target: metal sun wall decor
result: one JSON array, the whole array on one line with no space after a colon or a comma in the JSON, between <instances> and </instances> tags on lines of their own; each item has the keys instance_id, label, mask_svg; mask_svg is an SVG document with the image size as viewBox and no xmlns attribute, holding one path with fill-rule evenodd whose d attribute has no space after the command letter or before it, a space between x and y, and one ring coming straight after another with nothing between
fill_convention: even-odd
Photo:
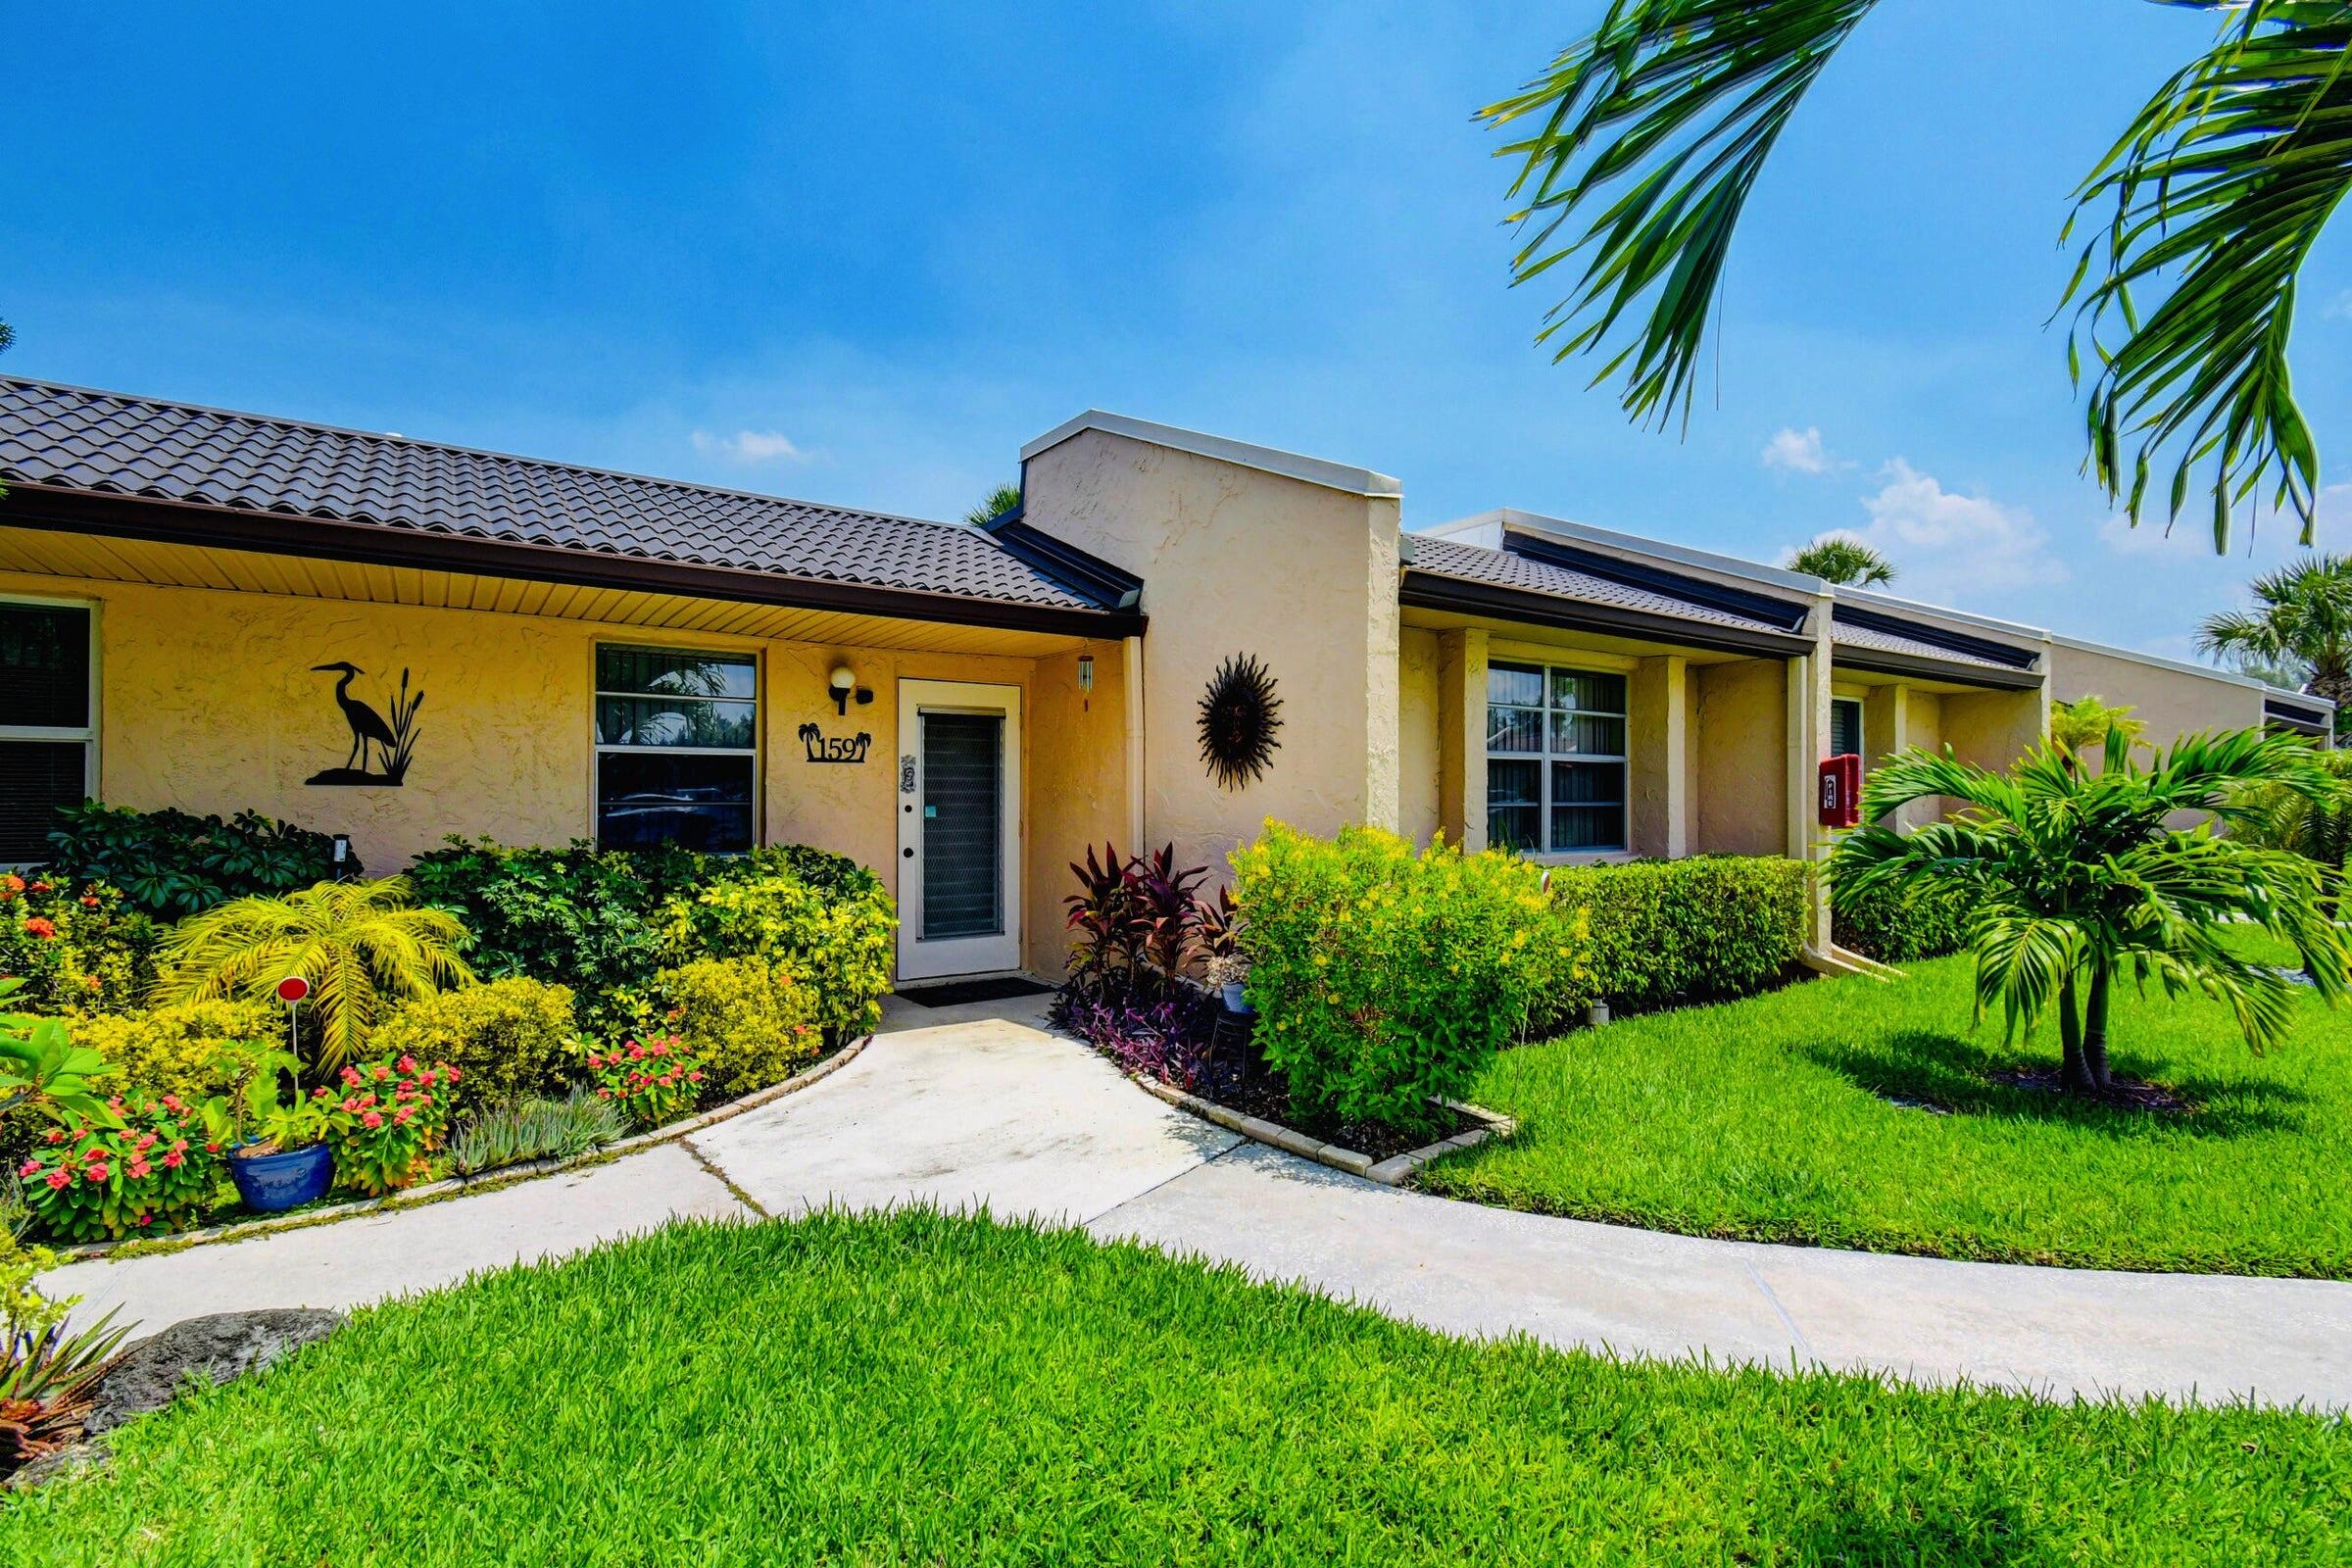
<instances>
[{"instance_id":1,"label":"metal sun wall decor","mask_svg":"<svg viewBox=\"0 0 2352 1568\"><path fill-rule=\"evenodd\" d=\"M1212 677L1199 707L1200 754L1212 778L1223 788L1237 790L1261 777L1279 744L1275 737L1282 724L1274 677L1252 655L1229 656Z\"/></svg>"},{"instance_id":2,"label":"metal sun wall decor","mask_svg":"<svg viewBox=\"0 0 2352 1568\"><path fill-rule=\"evenodd\" d=\"M312 786L401 786L410 765L418 734L416 716L425 697L420 687L411 694L409 668L401 670L399 692L392 698L390 722L372 707L351 695L353 680L366 672L348 661L313 665L313 672L339 673L332 696L349 729L352 743L344 765L319 770L304 781Z\"/></svg>"},{"instance_id":3,"label":"metal sun wall decor","mask_svg":"<svg viewBox=\"0 0 2352 1568\"><path fill-rule=\"evenodd\" d=\"M825 737L815 722L808 722L799 727L797 734L804 744L808 762L814 763L860 764L866 760L871 741L870 734L861 731L854 737Z\"/></svg>"}]
</instances>

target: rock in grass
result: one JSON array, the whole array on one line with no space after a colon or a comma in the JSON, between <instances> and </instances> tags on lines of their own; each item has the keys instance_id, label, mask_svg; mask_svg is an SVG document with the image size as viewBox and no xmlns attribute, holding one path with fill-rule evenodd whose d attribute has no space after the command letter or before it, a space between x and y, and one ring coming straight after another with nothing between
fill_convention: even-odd
<instances>
[{"instance_id":1,"label":"rock in grass","mask_svg":"<svg viewBox=\"0 0 2352 1568\"><path fill-rule=\"evenodd\" d=\"M338 1311L312 1308L275 1308L189 1318L133 1345L95 1386L92 1406L82 1425L89 1436L105 1433L133 1417L168 1405L190 1374L199 1374L217 1386L263 1367L332 1332L344 1318Z\"/></svg>"}]
</instances>

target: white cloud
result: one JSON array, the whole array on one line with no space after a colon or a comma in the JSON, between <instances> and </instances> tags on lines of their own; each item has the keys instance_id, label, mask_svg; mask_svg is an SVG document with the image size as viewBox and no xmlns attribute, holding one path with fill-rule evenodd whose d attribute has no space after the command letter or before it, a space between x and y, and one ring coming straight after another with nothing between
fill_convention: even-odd
<instances>
[{"instance_id":1,"label":"white cloud","mask_svg":"<svg viewBox=\"0 0 2352 1568\"><path fill-rule=\"evenodd\" d=\"M810 455L781 432L743 430L729 436L719 436L703 429L692 431L691 441L698 454L720 456L739 464L754 465L779 462L793 464L807 463Z\"/></svg>"},{"instance_id":2,"label":"white cloud","mask_svg":"<svg viewBox=\"0 0 2352 1568\"><path fill-rule=\"evenodd\" d=\"M1965 599L1997 614L1999 609L1984 603L1984 594L2061 582L2069 575L2065 564L2049 551L2047 535L2027 510L2004 504L1983 494L1957 494L1897 457L1882 469L1883 488L1861 500L1872 520L1852 535L1894 562L1899 573L1894 592L1948 604Z\"/></svg>"},{"instance_id":3,"label":"white cloud","mask_svg":"<svg viewBox=\"0 0 2352 1568\"><path fill-rule=\"evenodd\" d=\"M1802 431L1784 426L1760 452L1764 466L1810 474L1821 474L1838 466L1826 451L1819 427L1808 427Z\"/></svg>"}]
</instances>

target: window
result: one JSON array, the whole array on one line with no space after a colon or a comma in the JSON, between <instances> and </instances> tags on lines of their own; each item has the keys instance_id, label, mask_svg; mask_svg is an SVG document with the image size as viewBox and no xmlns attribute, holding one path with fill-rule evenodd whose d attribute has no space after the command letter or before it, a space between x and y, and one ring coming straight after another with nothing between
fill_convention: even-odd
<instances>
[{"instance_id":1,"label":"window","mask_svg":"<svg viewBox=\"0 0 2352 1568\"><path fill-rule=\"evenodd\" d=\"M1528 853L1586 853L1621 851L1627 847L1627 680L1623 674L1497 662L1489 666L1488 771L1489 840L1493 846Z\"/></svg>"},{"instance_id":2,"label":"window","mask_svg":"<svg viewBox=\"0 0 2352 1568\"><path fill-rule=\"evenodd\" d=\"M596 838L603 848L637 848L673 843L695 850L721 853L746 851L754 846L758 768L757 664L753 656L600 644L595 651Z\"/></svg>"},{"instance_id":3,"label":"window","mask_svg":"<svg viewBox=\"0 0 2352 1568\"><path fill-rule=\"evenodd\" d=\"M1831 705L1831 724L1829 756L1863 755L1863 705L1859 700L1834 698Z\"/></svg>"},{"instance_id":4,"label":"window","mask_svg":"<svg viewBox=\"0 0 2352 1568\"><path fill-rule=\"evenodd\" d=\"M0 865L47 859L47 835L55 808L77 805L95 791L94 615L89 605L0 599Z\"/></svg>"}]
</instances>

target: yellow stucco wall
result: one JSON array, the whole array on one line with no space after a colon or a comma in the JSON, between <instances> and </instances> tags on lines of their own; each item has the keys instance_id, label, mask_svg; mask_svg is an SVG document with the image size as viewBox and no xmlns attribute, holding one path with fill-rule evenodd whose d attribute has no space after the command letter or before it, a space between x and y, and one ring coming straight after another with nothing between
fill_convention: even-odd
<instances>
[{"instance_id":1,"label":"yellow stucco wall","mask_svg":"<svg viewBox=\"0 0 2352 1568\"><path fill-rule=\"evenodd\" d=\"M1757 658L1705 665L1695 669L1696 706L1691 727L1695 732L1695 852L1784 856L1788 850L1788 788L1789 691L1785 660Z\"/></svg>"},{"instance_id":2,"label":"yellow stucco wall","mask_svg":"<svg viewBox=\"0 0 2352 1568\"><path fill-rule=\"evenodd\" d=\"M2265 721L2261 690L2217 676L2205 676L2053 643L2048 647L2051 698L2070 702L2094 695L2111 706L2130 706L2146 727L2141 739L2162 749L2185 733L2259 726Z\"/></svg>"},{"instance_id":3,"label":"yellow stucco wall","mask_svg":"<svg viewBox=\"0 0 2352 1568\"><path fill-rule=\"evenodd\" d=\"M1030 458L1025 466L1024 520L1143 578L1150 628L1145 640L1145 833L1150 844L1172 843L1182 860L1227 875L1227 856L1270 815L1319 834L1358 821L1396 828L1399 821L1400 627L1396 598L1398 513L1396 498L1356 495L1101 430L1085 430ZM1279 747L1265 775L1239 791L1220 788L1199 757L1196 705L1219 663L1235 654L1255 655L1274 676L1282 703Z\"/></svg>"},{"instance_id":4,"label":"yellow stucco wall","mask_svg":"<svg viewBox=\"0 0 2352 1568\"><path fill-rule=\"evenodd\" d=\"M1398 831L1416 844L1425 844L1441 829L1440 787L1440 653L1438 633L1425 628L1400 628L1398 693Z\"/></svg>"},{"instance_id":5,"label":"yellow stucco wall","mask_svg":"<svg viewBox=\"0 0 2352 1568\"><path fill-rule=\"evenodd\" d=\"M1098 669L1090 706L1079 710L1075 652L1044 660L817 646L537 616L0 573L0 592L87 601L100 606L100 796L112 804L227 813L247 807L321 831L347 833L370 872L391 872L452 832L520 844L559 844L593 834L592 681L595 644L605 641L754 653L761 660L760 835L764 843L805 842L858 858L898 889L896 768L898 681L918 678L1011 684L1023 691L1025 808L1024 941L1031 956L1058 965L1062 865L1093 840L1121 836L1125 794L1119 644L1092 644ZM350 732L333 701L334 677L311 666L344 659L365 669L352 694L382 710L404 667L425 695L414 760L403 786L308 786L310 774L345 763ZM813 718L827 736L870 734L869 760L860 765L808 764L798 727ZM826 679L835 662L846 662L875 700L836 717Z\"/></svg>"}]
</instances>

